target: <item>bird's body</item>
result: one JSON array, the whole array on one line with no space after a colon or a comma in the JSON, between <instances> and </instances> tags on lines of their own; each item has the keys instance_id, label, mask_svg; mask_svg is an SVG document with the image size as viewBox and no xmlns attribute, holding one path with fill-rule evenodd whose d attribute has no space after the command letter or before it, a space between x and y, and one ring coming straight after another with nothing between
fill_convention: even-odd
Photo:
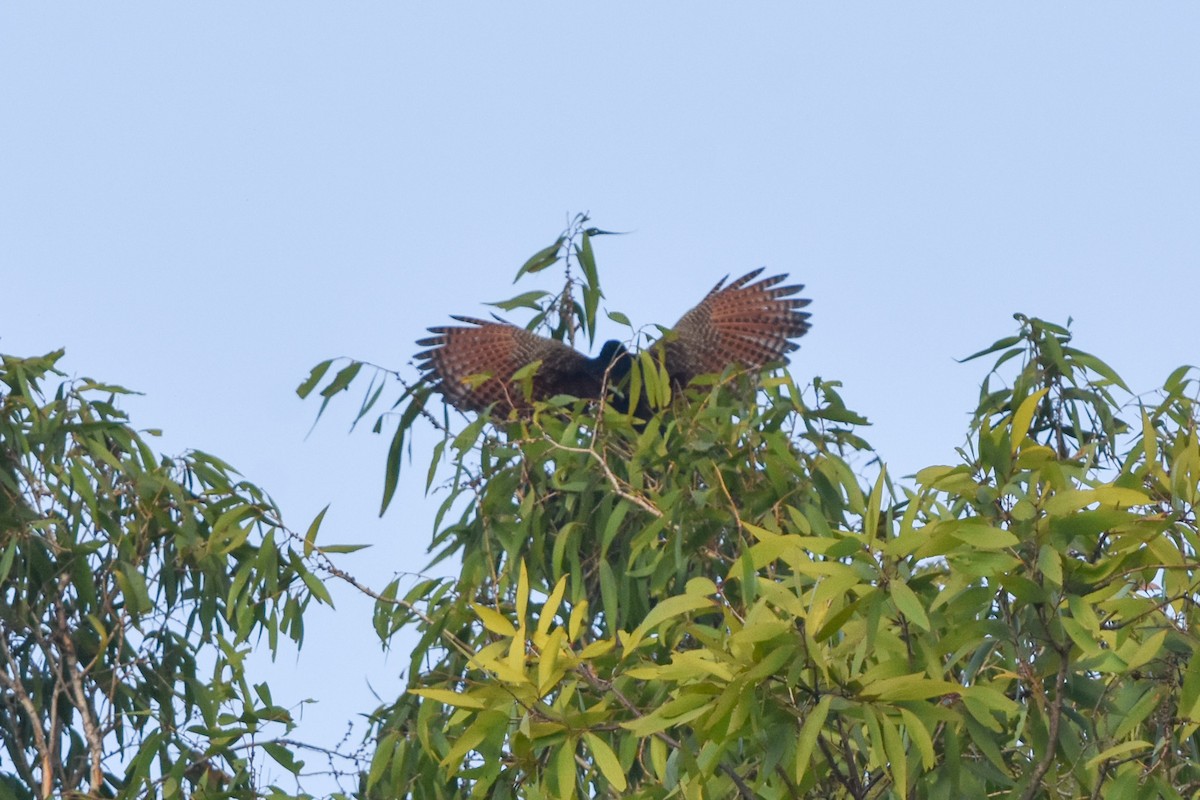
<instances>
[{"instance_id":1,"label":"bird's body","mask_svg":"<svg viewBox=\"0 0 1200 800\"><path fill-rule=\"evenodd\" d=\"M584 398L599 398L605 385L618 386L631 368L631 357L622 342L607 341L596 358L589 358L567 345L509 324L462 317L453 318L468 325L430 328L434 335L417 342L428 349L418 354L421 367L450 404L464 411L481 411L491 406L496 416L506 416L512 410L561 394ZM664 366L677 390L699 375L722 372L733 364L756 371L799 347L791 340L807 333L809 313L800 311L810 300L793 297L803 286L777 286L787 275L777 275L755 282L760 268L725 286L723 279L652 348L661 348ZM517 372L535 362L541 362L530 377L528 394L514 377Z\"/></svg>"}]
</instances>

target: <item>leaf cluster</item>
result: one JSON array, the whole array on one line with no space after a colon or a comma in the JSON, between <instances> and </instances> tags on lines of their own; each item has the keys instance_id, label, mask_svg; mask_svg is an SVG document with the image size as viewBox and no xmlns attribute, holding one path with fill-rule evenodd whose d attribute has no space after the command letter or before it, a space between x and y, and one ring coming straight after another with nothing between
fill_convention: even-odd
<instances>
[{"instance_id":1,"label":"leaf cluster","mask_svg":"<svg viewBox=\"0 0 1200 800\"><path fill-rule=\"evenodd\" d=\"M291 712L275 703L266 684L251 685L244 662L251 646L264 642L273 654L281 637L299 644L303 637L303 613L314 597L328 603L328 592L305 563L269 497L216 457L196 450L174 458L159 456L128 420L116 403L128 391L87 379L67 381L56 367L62 350L39 358L3 357L0 366L0 683L0 799L60 796L180 798L258 797L254 758L266 754L289 772L301 767L290 748L273 740L292 729Z\"/></svg>"},{"instance_id":2,"label":"leaf cluster","mask_svg":"<svg viewBox=\"0 0 1200 800\"><path fill-rule=\"evenodd\" d=\"M409 661L410 692L375 712L376 749L362 797L741 797L746 798L1193 797L1200 789L1200 661L1196 655L1200 459L1195 378L1180 368L1151 399L1132 400L1119 376L1098 358L1071 346L1068 328L1019 316L1020 330L973 357L996 356L958 458L896 483L858 430L865 420L844 405L838 383L817 379L803 391L786 374L748 385L745 376L723 375L672 399L653 369L641 370L653 414L636 420L605 405L557 398L525 418L498 423L481 416L455 431L446 417L427 480L434 487L443 458L451 469L431 546L434 561L457 557L462 567L454 580L422 580L402 595L398 579L380 594L374 621L383 641L414 625L421 637ZM398 480L399 458L387 462L388 486ZM414 394L399 427L416 421Z\"/></svg>"}]
</instances>

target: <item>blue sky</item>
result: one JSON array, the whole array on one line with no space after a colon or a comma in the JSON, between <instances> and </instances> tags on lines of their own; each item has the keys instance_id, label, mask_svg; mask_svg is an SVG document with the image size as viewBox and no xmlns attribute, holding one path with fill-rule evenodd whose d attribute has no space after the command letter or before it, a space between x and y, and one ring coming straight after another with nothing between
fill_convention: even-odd
<instances>
[{"instance_id":1,"label":"blue sky","mask_svg":"<svg viewBox=\"0 0 1200 800\"><path fill-rule=\"evenodd\" d=\"M144 391L125 405L140 427L163 427L166 453L194 446L221 455L273 494L296 529L331 502L323 539L373 544L346 566L375 587L422 561L436 499L423 497L420 469L409 472L387 517L377 519L385 440L346 429L355 399L334 407L306 440L316 404L299 402L292 390L317 360L344 354L405 370L424 328L514 294L510 278L526 257L553 239L573 212L590 211L595 225L632 234L596 241L608 306L641 325L673 322L721 276L765 265L808 285L814 327L793 360L794 376L844 380L844 398L875 424L865 432L896 474L954 460L985 367L954 361L1015 330L1014 311L1074 323L1078 345L1106 359L1138 392L1156 388L1175 365L1200 362L1200 277L1200 6L1188 2L635 4L153 3L7 4L0 8L0 351L27 356L66 346L66 369ZM304 650L270 667L276 699L313 697L300 734L336 742L348 720L398 690L406 653L383 657L370 629L370 604L335 585L339 611L314 613ZM559 276L548 273L525 288L554 288Z\"/></svg>"}]
</instances>

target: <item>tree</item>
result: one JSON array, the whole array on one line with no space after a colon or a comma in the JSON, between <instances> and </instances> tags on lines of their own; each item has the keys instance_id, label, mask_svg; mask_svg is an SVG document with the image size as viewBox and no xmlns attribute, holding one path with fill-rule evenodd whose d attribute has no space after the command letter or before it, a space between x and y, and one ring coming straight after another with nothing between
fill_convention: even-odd
<instances>
[{"instance_id":1,"label":"tree","mask_svg":"<svg viewBox=\"0 0 1200 800\"><path fill-rule=\"evenodd\" d=\"M329 603L329 595L304 561L314 548L315 524L306 542L289 532L269 496L216 457L195 450L175 459L158 456L115 404L127 390L86 379L60 381L56 389L43 388L63 375L55 367L63 352L36 358L1 357L0 367L0 647L0 799L61 797L200 798L291 796L259 785L264 754L290 772L299 772L298 744L278 738L293 728L289 712L275 702L266 683L253 684L244 662L250 646L264 638L273 654L281 636L301 644L304 611L313 599Z\"/></svg>"},{"instance_id":2,"label":"tree","mask_svg":"<svg viewBox=\"0 0 1200 800\"><path fill-rule=\"evenodd\" d=\"M523 418L450 417L429 400L427 387L410 384L374 427L395 426L385 473L384 508L400 479L403 454L422 416L441 432L426 481L432 487L444 458L449 471L431 545L434 560L461 559L460 575L451 580L394 581L377 594L376 627L385 645L400 629L415 625L421 636L408 664L409 691L373 713L375 752L359 793L364 798L762 797L766 798L1193 797L1200 791L1200 660L1196 655L1199 454L1195 377L1186 369L1175 370L1154 398L1133 398L1115 371L1073 345L1066 328L1018 316L1019 331L971 357L995 356L963 447L954 457L898 483L858 431L867 421L844 406L837 383L816 378L804 389L784 372L762 378L721 374L674 398L658 364L643 358L632 379L653 400L650 419L636 420L607 406L557 397ZM581 220L523 267L517 277L565 259L568 281L560 294L527 293L502 306L536 308L532 324L566 339L577 325L592 334L600 291L588 231ZM326 381L332 362L322 362L299 390L329 399L352 384L363 364L351 361ZM385 387L383 372L373 379L357 418L368 416Z\"/></svg>"}]
</instances>

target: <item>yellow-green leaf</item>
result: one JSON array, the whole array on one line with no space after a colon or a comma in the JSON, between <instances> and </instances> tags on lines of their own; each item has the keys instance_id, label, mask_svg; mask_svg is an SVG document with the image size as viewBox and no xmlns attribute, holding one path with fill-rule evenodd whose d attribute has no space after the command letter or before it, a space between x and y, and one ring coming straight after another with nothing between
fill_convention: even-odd
<instances>
[{"instance_id":1,"label":"yellow-green leaf","mask_svg":"<svg viewBox=\"0 0 1200 800\"><path fill-rule=\"evenodd\" d=\"M907 753L895 722L888 716L884 714L879 714L879 722L882 733L884 751L887 755L894 785L898 788L902 796L908 794L907 771Z\"/></svg>"},{"instance_id":2,"label":"yellow-green leaf","mask_svg":"<svg viewBox=\"0 0 1200 800\"><path fill-rule=\"evenodd\" d=\"M547 633L557 613L566 588L567 576L563 575L558 582L543 606L537 625L537 632L543 635Z\"/></svg>"},{"instance_id":3,"label":"yellow-green leaf","mask_svg":"<svg viewBox=\"0 0 1200 800\"><path fill-rule=\"evenodd\" d=\"M1139 645L1127 656L1123 652L1117 653L1125 660L1129 670L1133 670L1142 666L1157 656L1162 655L1162 646L1168 634L1168 630L1160 630L1148 638Z\"/></svg>"},{"instance_id":4,"label":"yellow-green leaf","mask_svg":"<svg viewBox=\"0 0 1200 800\"><path fill-rule=\"evenodd\" d=\"M646 616L643 621L631 635L628 646L629 650L635 650L644 637L658 625L671 618L704 608L711 609L716 605L715 601L705 596L684 594L671 597L656 605Z\"/></svg>"},{"instance_id":5,"label":"yellow-green leaf","mask_svg":"<svg viewBox=\"0 0 1200 800\"><path fill-rule=\"evenodd\" d=\"M1048 544L1044 544L1040 549L1038 555L1038 567L1046 581L1056 587L1062 586L1063 580L1063 571L1061 557L1057 550Z\"/></svg>"},{"instance_id":6,"label":"yellow-green leaf","mask_svg":"<svg viewBox=\"0 0 1200 800\"><path fill-rule=\"evenodd\" d=\"M886 481L886 466L881 470L868 500L864 520L863 534L869 539L875 538L879 523L883 491Z\"/></svg>"},{"instance_id":7,"label":"yellow-green leaf","mask_svg":"<svg viewBox=\"0 0 1200 800\"><path fill-rule=\"evenodd\" d=\"M558 786L558 797L562 800L569 800L575 796L576 788L576 765L575 760L576 742L575 738L568 738L562 745L554 757L555 770Z\"/></svg>"},{"instance_id":8,"label":"yellow-green leaf","mask_svg":"<svg viewBox=\"0 0 1200 800\"><path fill-rule=\"evenodd\" d=\"M505 637L515 637L518 631L507 618L497 610L473 602L472 606L481 622L487 630Z\"/></svg>"},{"instance_id":9,"label":"yellow-green leaf","mask_svg":"<svg viewBox=\"0 0 1200 800\"><path fill-rule=\"evenodd\" d=\"M820 733L825 723L833 696L827 694L821 697L817 705L804 721L801 727L797 741L793 775L796 782L800 782L803 778L808 769L812 753Z\"/></svg>"},{"instance_id":10,"label":"yellow-green leaf","mask_svg":"<svg viewBox=\"0 0 1200 800\"><path fill-rule=\"evenodd\" d=\"M955 538L977 549L992 550L1016 546L1019 542L1016 536L1005 530L993 527L984 522L977 520L962 520L943 524L939 527L939 531L945 531Z\"/></svg>"},{"instance_id":11,"label":"yellow-green leaf","mask_svg":"<svg viewBox=\"0 0 1200 800\"><path fill-rule=\"evenodd\" d=\"M919 598L905 583L895 579L889 586L889 592L898 610L909 620L927 632L931 627L931 623Z\"/></svg>"},{"instance_id":12,"label":"yellow-green leaf","mask_svg":"<svg viewBox=\"0 0 1200 800\"><path fill-rule=\"evenodd\" d=\"M931 680L922 673L912 674L878 680L864 687L861 693L864 697L876 697L881 700L892 701L920 700L963 692L965 687L955 682L942 680Z\"/></svg>"},{"instance_id":13,"label":"yellow-green leaf","mask_svg":"<svg viewBox=\"0 0 1200 800\"><path fill-rule=\"evenodd\" d=\"M568 632L569 640L573 642L578 638L582 627L586 619L588 607L588 602L585 598L576 603L572 609L568 625Z\"/></svg>"},{"instance_id":14,"label":"yellow-green leaf","mask_svg":"<svg viewBox=\"0 0 1200 800\"><path fill-rule=\"evenodd\" d=\"M1012 430L1012 453L1016 452L1027 437L1029 428L1038 404L1049 390L1049 386L1035 392L1023 400L1013 417Z\"/></svg>"},{"instance_id":15,"label":"yellow-green leaf","mask_svg":"<svg viewBox=\"0 0 1200 800\"><path fill-rule=\"evenodd\" d=\"M627 783L625 773L616 755L609 745L601 738L590 732L584 732L584 738L598 768L616 791L626 791Z\"/></svg>"},{"instance_id":16,"label":"yellow-green leaf","mask_svg":"<svg viewBox=\"0 0 1200 800\"><path fill-rule=\"evenodd\" d=\"M409 693L430 699L456 708L483 709L489 707L482 699L450 690L430 688L415 688L408 690Z\"/></svg>"},{"instance_id":17,"label":"yellow-green leaf","mask_svg":"<svg viewBox=\"0 0 1200 800\"><path fill-rule=\"evenodd\" d=\"M528 572L524 560L521 560L519 568L519 574L516 598L517 622L518 629L524 629L526 624L527 616L528 604L530 592Z\"/></svg>"},{"instance_id":18,"label":"yellow-green leaf","mask_svg":"<svg viewBox=\"0 0 1200 800\"><path fill-rule=\"evenodd\" d=\"M937 760L936 753L932 739L928 729L920 718L912 711L903 707L899 709L906 725L906 730L910 739L916 746L921 755L922 765L927 769L932 769L936 764Z\"/></svg>"},{"instance_id":19,"label":"yellow-green leaf","mask_svg":"<svg viewBox=\"0 0 1200 800\"><path fill-rule=\"evenodd\" d=\"M1133 751L1154 747L1153 743L1142 740L1134 740L1122 743L1107 749L1088 761L1086 765L1088 769L1093 769L1104 761Z\"/></svg>"}]
</instances>

